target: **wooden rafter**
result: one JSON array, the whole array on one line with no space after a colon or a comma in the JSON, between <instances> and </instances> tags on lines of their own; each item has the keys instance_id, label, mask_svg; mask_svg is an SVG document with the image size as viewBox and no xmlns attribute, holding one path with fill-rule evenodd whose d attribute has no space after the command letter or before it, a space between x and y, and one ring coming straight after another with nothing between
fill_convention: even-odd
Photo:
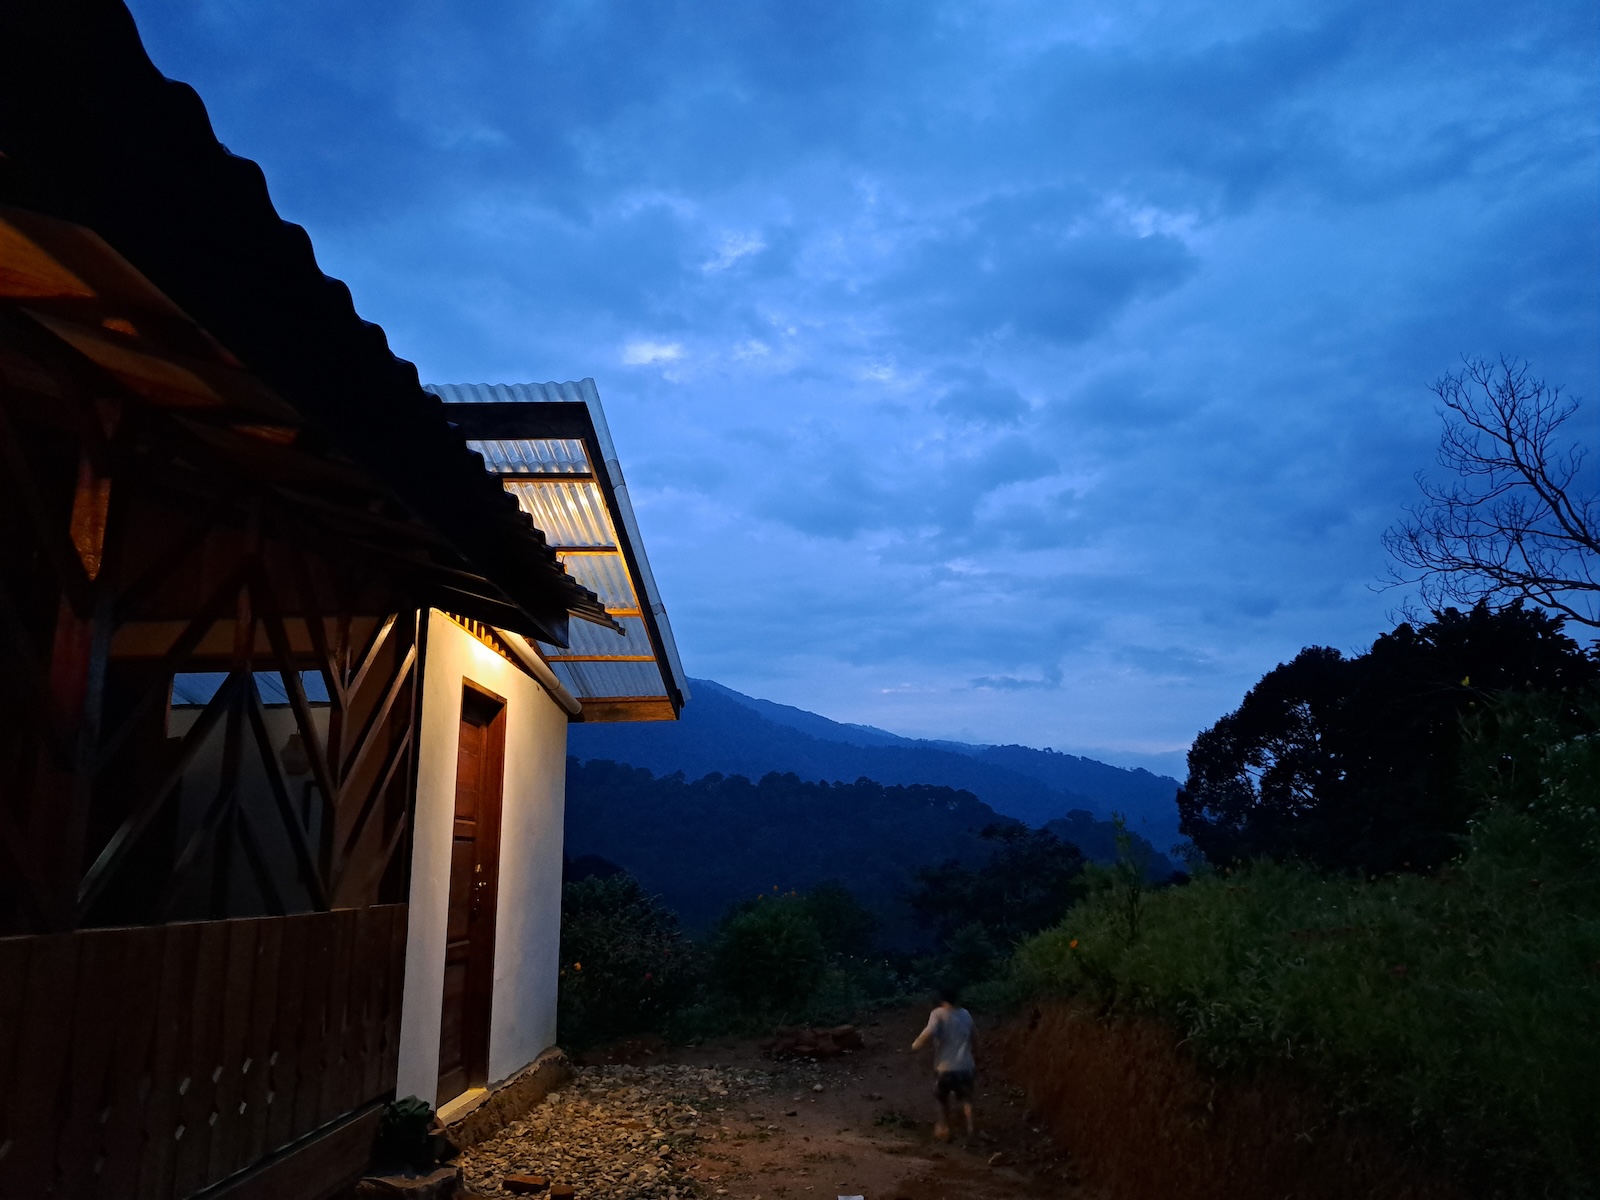
<instances>
[{"instance_id":1,"label":"wooden rafter","mask_svg":"<svg viewBox=\"0 0 1600 1200\"><path fill-rule=\"evenodd\" d=\"M338 780L331 768L331 759L325 751L316 729L315 724L275 601L262 573L258 570L253 572L255 585L259 590L260 611L301 736L306 748L314 779L322 792L325 807L336 806L339 793ZM270 753L270 748L264 746L263 753Z\"/></svg>"},{"instance_id":2,"label":"wooden rafter","mask_svg":"<svg viewBox=\"0 0 1600 1200\"><path fill-rule=\"evenodd\" d=\"M315 909L326 909L328 890L308 841L306 829L290 798L266 728L265 712L258 691L252 689L249 700L248 716L262 760L275 805L290 842L300 876L310 895Z\"/></svg>"},{"instance_id":3,"label":"wooden rafter","mask_svg":"<svg viewBox=\"0 0 1600 1200\"><path fill-rule=\"evenodd\" d=\"M361 768L386 726L391 712L403 689L411 680L412 669L416 661L417 648L414 642L407 648L401 661L396 668L378 706L371 715L351 751L341 775L344 781L351 779Z\"/></svg>"},{"instance_id":4,"label":"wooden rafter","mask_svg":"<svg viewBox=\"0 0 1600 1200\"><path fill-rule=\"evenodd\" d=\"M335 877L342 877L345 866L354 858L372 813L392 782L397 772L410 753L412 745L412 735L409 726L394 743L377 775L375 784L368 792L340 848Z\"/></svg>"},{"instance_id":5,"label":"wooden rafter","mask_svg":"<svg viewBox=\"0 0 1600 1200\"><path fill-rule=\"evenodd\" d=\"M342 712L347 705L348 698L342 673L338 668L328 640L325 622L318 605L315 590L305 558L297 551L292 550L286 555L317 662L317 666L333 704Z\"/></svg>"},{"instance_id":6,"label":"wooden rafter","mask_svg":"<svg viewBox=\"0 0 1600 1200\"><path fill-rule=\"evenodd\" d=\"M156 901L156 911L164 916L168 913L189 871L213 842L225 850L227 842L214 839L214 834L236 806L242 754L243 694L244 689L255 690L254 679L242 675L240 687L229 698L224 716L224 745L222 769L215 793L178 857Z\"/></svg>"},{"instance_id":7,"label":"wooden rafter","mask_svg":"<svg viewBox=\"0 0 1600 1200\"><path fill-rule=\"evenodd\" d=\"M86 917L137 839L156 817L209 735L226 713L243 681L237 673L231 673L204 709L196 722L184 736L176 752L153 786L149 787L113 833L94 861L84 873L78 888L78 908L80 920Z\"/></svg>"},{"instance_id":8,"label":"wooden rafter","mask_svg":"<svg viewBox=\"0 0 1600 1200\"><path fill-rule=\"evenodd\" d=\"M168 689L167 679L182 670L203 638L237 602L237 596L248 574L248 564L241 564L219 585L165 653L156 668L156 681L147 688L123 722L100 744L98 766L102 767L114 757L145 715L155 706L163 702Z\"/></svg>"}]
</instances>

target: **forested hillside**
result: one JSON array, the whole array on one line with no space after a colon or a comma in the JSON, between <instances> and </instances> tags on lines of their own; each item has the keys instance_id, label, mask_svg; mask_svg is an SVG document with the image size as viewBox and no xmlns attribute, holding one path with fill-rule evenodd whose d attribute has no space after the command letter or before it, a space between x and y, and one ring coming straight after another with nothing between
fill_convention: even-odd
<instances>
[{"instance_id":1,"label":"forested hillside","mask_svg":"<svg viewBox=\"0 0 1600 1200\"><path fill-rule=\"evenodd\" d=\"M933 785L967 790L997 812L1040 827L1078 808L1105 820L1113 812L1126 813L1129 827L1164 852L1179 840L1175 780L1144 771L1119 768L1077 756L1019 746L985 746L909 739L869 727L839 723L803 710L746 696L708 680L691 680L694 696L677 722L572 726L569 751L580 759L604 759L647 768L658 776L680 771L691 780L714 772L757 779L771 772L791 772L803 780L852 781L865 777L888 785Z\"/></svg>"},{"instance_id":2,"label":"forested hillside","mask_svg":"<svg viewBox=\"0 0 1600 1200\"><path fill-rule=\"evenodd\" d=\"M706 929L735 902L773 891L803 890L828 879L842 883L876 914L888 942L917 938L902 900L916 870L953 860L967 865L987 860L993 848L978 836L985 827L1010 821L967 791L927 785L889 786L868 780L839 784L804 781L792 774L771 774L754 782L741 776L711 775L691 782L678 775L657 778L645 769L599 760L582 763L573 758L568 765L566 845L569 856L597 855L628 870L693 929ZM1091 859L1115 856L1113 829L1081 811L1051 830L1066 840L1088 842L1080 848ZM1141 843L1162 875L1168 865Z\"/></svg>"}]
</instances>

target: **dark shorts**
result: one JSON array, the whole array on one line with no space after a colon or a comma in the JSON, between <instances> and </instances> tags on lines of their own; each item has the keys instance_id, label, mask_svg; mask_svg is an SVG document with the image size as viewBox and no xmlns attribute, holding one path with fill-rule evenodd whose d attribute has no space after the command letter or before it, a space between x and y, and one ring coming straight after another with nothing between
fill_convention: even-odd
<instances>
[{"instance_id":1,"label":"dark shorts","mask_svg":"<svg viewBox=\"0 0 1600 1200\"><path fill-rule=\"evenodd\" d=\"M974 1091L975 1072L970 1070L942 1071L937 1073L936 1096L941 1103L952 1097L965 1103L970 1100Z\"/></svg>"}]
</instances>

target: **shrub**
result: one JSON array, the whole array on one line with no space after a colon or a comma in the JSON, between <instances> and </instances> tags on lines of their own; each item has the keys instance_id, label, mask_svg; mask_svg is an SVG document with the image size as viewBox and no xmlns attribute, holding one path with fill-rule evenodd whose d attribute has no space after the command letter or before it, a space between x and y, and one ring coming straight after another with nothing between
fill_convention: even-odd
<instances>
[{"instance_id":1,"label":"shrub","mask_svg":"<svg viewBox=\"0 0 1600 1200\"><path fill-rule=\"evenodd\" d=\"M794 1013L802 1008L821 984L828 964L826 947L804 897L793 893L761 897L734 910L724 921L713 943L714 978L722 990L746 1012Z\"/></svg>"},{"instance_id":2,"label":"shrub","mask_svg":"<svg viewBox=\"0 0 1600 1200\"><path fill-rule=\"evenodd\" d=\"M680 933L675 917L626 873L590 876L566 884L563 889L558 1014L560 1038L570 1047L661 1029L668 1017L691 996L700 971L695 947Z\"/></svg>"},{"instance_id":3,"label":"shrub","mask_svg":"<svg viewBox=\"0 0 1600 1200\"><path fill-rule=\"evenodd\" d=\"M431 1132L435 1114L431 1106L415 1096L408 1096L388 1104L381 1117L374 1152L375 1165L387 1168L408 1168L419 1171L427 1171L436 1159L440 1148Z\"/></svg>"},{"instance_id":4,"label":"shrub","mask_svg":"<svg viewBox=\"0 0 1600 1200\"><path fill-rule=\"evenodd\" d=\"M1600 1175L1600 996L1600 814L1600 705L1557 698L1505 699L1483 720L1462 755L1465 784L1483 807L1469 825L1463 853L1435 878L1330 876L1303 865L1260 862L1235 872L1198 874L1189 885L1146 895L1137 935L1131 937L1114 891L1098 892L1074 909L1060 925L1022 945L1016 959L1017 978L1032 992L1074 993L1094 999L1109 1012L1147 1012L1167 1018L1213 1068L1236 1068L1270 1062L1305 1073L1341 1109L1371 1114L1500 1195L1593 1195Z\"/></svg>"},{"instance_id":5,"label":"shrub","mask_svg":"<svg viewBox=\"0 0 1600 1200\"><path fill-rule=\"evenodd\" d=\"M860 902L852 891L837 881L829 880L817 884L801 895L802 906L816 927L827 955L863 955L871 946L878 924L876 916Z\"/></svg>"},{"instance_id":6,"label":"shrub","mask_svg":"<svg viewBox=\"0 0 1600 1200\"><path fill-rule=\"evenodd\" d=\"M1001 952L985 928L977 922L969 922L952 933L946 940L936 973L941 982L962 989L991 977L1001 960Z\"/></svg>"}]
</instances>

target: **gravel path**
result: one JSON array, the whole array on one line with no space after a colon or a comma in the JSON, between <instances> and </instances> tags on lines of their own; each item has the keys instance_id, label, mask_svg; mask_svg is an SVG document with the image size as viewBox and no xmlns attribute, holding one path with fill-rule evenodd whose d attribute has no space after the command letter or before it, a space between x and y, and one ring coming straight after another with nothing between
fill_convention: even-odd
<instances>
[{"instance_id":1,"label":"gravel path","mask_svg":"<svg viewBox=\"0 0 1600 1200\"><path fill-rule=\"evenodd\" d=\"M771 1089L770 1073L748 1068L673 1065L579 1067L575 1080L495 1138L471 1149L461 1157L468 1192L484 1196L509 1195L500 1183L507 1174L527 1174L574 1186L583 1200L678 1200L700 1194L687 1173L703 1141L719 1140L723 1112Z\"/></svg>"}]
</instances>

